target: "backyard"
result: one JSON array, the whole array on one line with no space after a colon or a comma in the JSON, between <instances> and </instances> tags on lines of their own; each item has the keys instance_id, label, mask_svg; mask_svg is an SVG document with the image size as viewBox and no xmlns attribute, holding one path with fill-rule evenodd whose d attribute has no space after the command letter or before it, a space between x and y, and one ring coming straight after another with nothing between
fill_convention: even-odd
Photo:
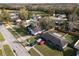
<instances>
[{"instance_id":1,"label":"backyard","mask_svg":"<svg viewBox=\"0 0 79 59\"><path fill-rule=\"evenodd\" d=\"M65 38L72 44L74 44L79 38L79 37L70 35L67 35Z\"/></svg>"}]
</instances>

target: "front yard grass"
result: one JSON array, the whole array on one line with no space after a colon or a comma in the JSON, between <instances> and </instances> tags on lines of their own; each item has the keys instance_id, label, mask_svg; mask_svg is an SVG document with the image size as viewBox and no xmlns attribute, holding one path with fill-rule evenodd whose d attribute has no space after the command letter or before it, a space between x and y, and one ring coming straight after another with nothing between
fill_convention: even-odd
<instances>
[{"instance_id":1,"label":"front yard grass","mask_svg":"<svg viewBox=\"0 0 79 59\"><path fill-rule=\"evenodd\" d=\"M2 56L3 55L2 50L1 48L0 50L0 56Z\"/></svg>"},{"instance_id":2,"label":"front yard grass","mask_svg":"<svg viewBox=\"0 0 79 59\"><path fill-rule=\"evenodd\" d=\"M32 47L29 51L29 53L33 56L40 56Z\"/></svg>"},{"instance_id":3,"label":"front yard grass","mask_svg":"<svg viewBox=\"0 0 79 59\"><path fill-rule=\"evenodd\" d=\"M2 34L0 32L0 41L4 41L5 40Z\"/></svg>"},{"instance_id":4,"label":"front yard grass","mask_svg":"<svg viewBox=\"0 0 79 59\"><path fill-rule=\"evenodd\" d=\"M13 29L8 28L8 30L12 33L15 38L19 38L19 36L14 32L16 31L11 30Z\"/></svg>"},{"instance_id":5,"label":"front yard grass","mask_svg":"<svg viewBox=\"0 0 79 59\"><path fill-rule=\"evenodd\" d=\"M18 28L13 27L13 28L16 32L22 36L24 36L28 34L26 28L22 27Z\"/></svg>"},{"instance_id":6,"label":"front yard grass","mask_svg":"<svg viewBox=\"0 0 79 59\"><path fill-rule=\"evenodd\" d=\"M54 48L52 49L45 45L36 45L35 48L40 51L43 55L48 56L63 56L63 52L59 51Z\"/></svg>"},{"instance_id":7,"label":"front yard grass","mask_svg":"<svg viewBox=\"0 0 79 59\"><path fill-rule=\"evenodd\" d=\"M10 47L8 46L10 45L5 44L7 45L3 45L3 49L7 57L8 56L14 56L14 54Z\"/></svg>"},{"instance_id":8,"label":"front yard grass","mask_svg":"<svg viewBox=\"0 0 79 59\"><path fill-rule=\"evenodd\" d=\"M32 36L31 38L27 39L27 42L31 43L35 41L36 40L36 36Z\"/></svg>"}]
</instances>

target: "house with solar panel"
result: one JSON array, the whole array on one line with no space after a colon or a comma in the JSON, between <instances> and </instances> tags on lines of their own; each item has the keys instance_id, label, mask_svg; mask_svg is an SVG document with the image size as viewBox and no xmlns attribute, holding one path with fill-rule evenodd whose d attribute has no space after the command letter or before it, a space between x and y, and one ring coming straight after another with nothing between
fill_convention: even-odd
<instances>
[{"instance_id":1,"label":"house with solar panel","mask_svg":"<svg viewBox=\"0 0 79 59\"><path fill-rule=\"evenodd\" d=\"M45 33L40 36L42 39L43 40L44 40L50 44L50 45L55 47L59 50L64 50L64 48L68 45L68 41L67 41L64 39L56 36L56 35L49 33Z\"/></svg>"}]
</instances>

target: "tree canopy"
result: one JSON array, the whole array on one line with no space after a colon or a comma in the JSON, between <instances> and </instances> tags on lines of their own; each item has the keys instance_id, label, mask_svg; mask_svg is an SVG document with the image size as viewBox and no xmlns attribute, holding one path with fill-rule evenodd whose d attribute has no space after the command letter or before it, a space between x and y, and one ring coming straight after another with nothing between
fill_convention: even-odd
<instances>
[{"instance_id":1,"label":"tree canopy","mask_svg":"<svg viewBox=\"0 0 79 59\"><path fill-rule=\"evenodd\" d=\"M27 20L28 18L28 10L24 7L20 9L20 18L23 20Z\"/></svg>"}]
</instances>

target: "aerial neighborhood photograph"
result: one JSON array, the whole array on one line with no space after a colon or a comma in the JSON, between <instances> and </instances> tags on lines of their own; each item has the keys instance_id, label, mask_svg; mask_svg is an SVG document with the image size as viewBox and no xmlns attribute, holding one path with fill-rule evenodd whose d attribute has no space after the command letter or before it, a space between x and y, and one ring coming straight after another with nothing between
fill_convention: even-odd
<instances>
[{"instance_id":1,"label":"aerial neighborhood photograph","mask_svg":"<svg viewBox=\"0 0 79 59\"><path fill-rule=\"evenodd\" d=\"M26 3L21 4L23 3L12 4L4 3L5 4L0 4L0 56L79 56L79 4L77 3L30 3L30 4L28 3L24 4Z\"/></svg>"}]
</instances>

